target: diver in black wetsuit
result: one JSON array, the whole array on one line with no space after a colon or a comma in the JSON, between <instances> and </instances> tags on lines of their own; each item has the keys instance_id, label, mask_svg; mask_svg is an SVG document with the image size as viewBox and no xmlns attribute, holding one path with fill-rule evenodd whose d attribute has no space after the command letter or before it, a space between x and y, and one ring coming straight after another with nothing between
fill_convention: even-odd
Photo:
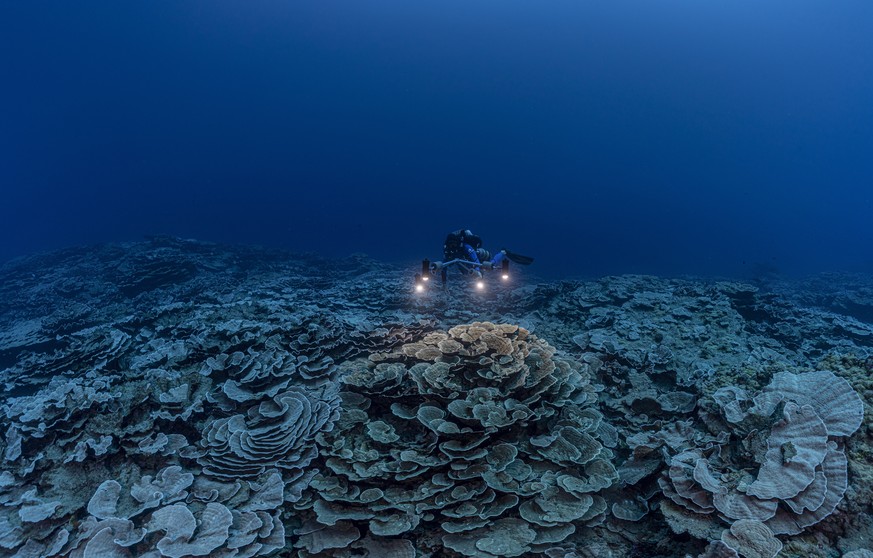
<instances>
[{"instance_id":1,"label":"diver in black wetsuit","mask_svg":"<svg viewBox=\"0 0 873 558\"><path fill-rule=\"evenodd\" d=\"M471 268L464 268L468 272L474 272L481 277L481 265L493 269L499 267L506 258L522 265L528 265L533 262L533 258L513 253L503 249L492 257L489 251L484 249L482 239L467 229L461 229L448 234L444 243L443 254L446 262L457 259L465 260L474 264Z\"/></svg>"}]
</instances>

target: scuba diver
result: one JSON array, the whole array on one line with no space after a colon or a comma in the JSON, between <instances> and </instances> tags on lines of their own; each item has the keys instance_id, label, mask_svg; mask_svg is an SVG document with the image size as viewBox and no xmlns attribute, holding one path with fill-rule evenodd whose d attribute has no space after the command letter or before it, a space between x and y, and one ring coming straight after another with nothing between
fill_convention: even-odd
<instances>
[{"instance_id":1,"label":"scuba diver","mask_svg":"<svg viewBox=\"0 0 873 558\"><path fill-rule=\"evenodd\" d=\"M533 258L514 253L504 249L496 253L493 257L489 251L483 248L483 243L481 238L468 229L461 229L448 234L444 243L443 252L445 262L461 260L468 264L460 267L466 272L472 272L481 277L481 271L483 266L487 269L495 269L501 267L506 259L522 265L528 265L533 262Z\"/></svg>"},{"instance_id":2,"label":"scuba diver","mask_svg":"<svg viewBox=\"0 0 873 558\"><path fill-rule=\"evenodd\" d=\"M414 292L425 292L432 276L439 274L444 288L447 281L447 271L449 267L457 267L463 274L476 274L475 287L480 290L485 288L485 283L482 279L482 271L500 269L500 276L503 281L510 280L509 267L510 261L522 265L530 265L534 259L502 249L492 257L491 253L483 248L482 239L467 229L461 229L448 234L444 243L443 250L444 260L433 262L426 258L421 263L421 272L415 274Z\"/></svg>"}]
</instances>

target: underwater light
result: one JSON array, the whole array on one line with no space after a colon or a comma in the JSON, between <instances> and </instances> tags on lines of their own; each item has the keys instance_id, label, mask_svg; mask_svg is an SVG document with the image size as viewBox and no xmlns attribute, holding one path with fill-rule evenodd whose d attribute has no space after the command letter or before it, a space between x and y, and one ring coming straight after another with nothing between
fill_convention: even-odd
<instances>
[{"instance_id":1,"label":"underwater light","mask_svg":"<svg viewBox=\"0 0 873 558\"><path fill-rule=\"evenodd\" d=\"M429 281L429 277L428 276L424 276L423 278L422 276L422 281L426 282Z\"/></svg>"},{"instance_id":2,"label":"underwater light","mask_svg":"<svg viewBox=\"0 0 873 558\"><path fill-rule=\"evenodd\" d=\"M484 289L485 284L484 283L483 281L477 281L476 286L476 288L480 290Z\"/></svg>"},{"instance_id":3,"label":"underwater light","mask_svg":"<svg viewBox=\"0 0 873 558\"><path fill-rule=\"evenodd\" d=\"M505 273L502 275L502 279L504 280L508 280L509 279L509 275Z\"/></svg>"},{"instance_id":4,"label":"underwater light","mask_svg":"<svg viewBox=\"0 0 873 558\"><path fill-rule=\"evenodd\" d=\"M423 292L424 290L424 286L421 284L416 284L415 289L416 292Z\"/></svg>"}]
</instances>

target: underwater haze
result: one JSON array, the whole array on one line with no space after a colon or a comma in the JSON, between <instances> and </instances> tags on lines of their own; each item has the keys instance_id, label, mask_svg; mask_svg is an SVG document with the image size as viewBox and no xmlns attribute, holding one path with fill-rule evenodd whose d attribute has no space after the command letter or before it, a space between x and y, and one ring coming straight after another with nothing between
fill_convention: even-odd
<instances>
[{"instance_id":1,"label":"underwater haze","mask_svg":"<svg viewBox=\"0 0 873 558\"><path fill-rule=\"evenodd\" d=\"M873 1L324 0L121 2L5 2L0 14L0 558L873 558L873 226Z\"/></svg>"},{"instance_id":2,"label":"underwater haze","mask_svg":"<svg viewBox=\"0 0 873 558\"><path fill-rule=\"evenodd\" d=\"M536 274L555 278L619 273L690 274L748 277L768 271L792 275L835 270L872 271L873 99L873 3L862 1L601 2L443 1L354 1L5 3L0 10L0 261L66 246L133 240L156 233L223 243L256 244L336 257L362 252L387 262L439 257L446 232L470 227L491 249L504 247L536 257Z\"/></svg>"}]
</instances>

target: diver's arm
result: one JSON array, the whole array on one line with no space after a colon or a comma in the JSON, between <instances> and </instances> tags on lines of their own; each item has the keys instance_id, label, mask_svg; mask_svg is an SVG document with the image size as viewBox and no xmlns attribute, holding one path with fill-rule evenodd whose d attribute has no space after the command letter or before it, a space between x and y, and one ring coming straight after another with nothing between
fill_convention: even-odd
<instances>
[{"instance_id":1,"label":"diver's arm","mask_svg":"<svg viewBox=\"0 0 873 558\"><path fill-rule=\"evenodd\" d=\"M469 261L475 262L477 264L481 263L476 252L471 245L465 243L462 245L465 250L467 254Z\"/></svg>"},{"instance_id":2,"label":"diver's arm","mask_svg":"<svg viewBox=\"0 0 873 558\"><path fill-rule=\"evenodd\" d=\"M470 261L475 263L474 270L479 277L481 277L481 263L475 250L468 244L464 243L462 246L467 253L468 257Z\"/></svg>"}]
</instances>

